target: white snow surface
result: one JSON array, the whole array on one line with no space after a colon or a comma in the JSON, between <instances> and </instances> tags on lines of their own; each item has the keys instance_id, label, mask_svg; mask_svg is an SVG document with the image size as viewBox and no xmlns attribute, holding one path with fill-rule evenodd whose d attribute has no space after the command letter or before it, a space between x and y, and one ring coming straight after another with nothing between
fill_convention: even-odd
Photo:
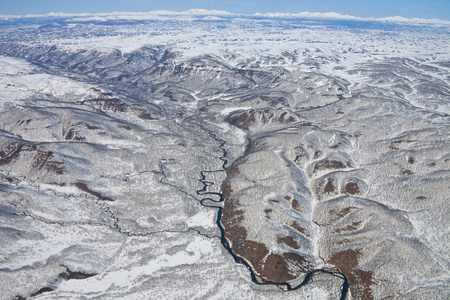
<instances>
[{"instance_id":1,"label":"white snow surface","mask_svg":"<svg viewBox=\"0 0 450 300\"><path fill-rule=\"evenodd\" d=\"M123 202L97 202L73 185L66 186L46 183L32 185L40 192L61 197L55 204L55 211L70 201L84 208L76 214L67 209L67 214L88 219L90 209L95 217L93 223L51 221L52 214L38 211L32 214L23 213L22 232L36 235L35 240L21 241L1 252L5 269L54 264L56 269L53 279L58 277L61 259L73 271L79 270L97 272L97 276L81 280L59 281L57 290L37 296L46 299L69 298L118 298L161 299L169 297L183 299L275 299L330 299L331 291L312 285L280 296L278 287L254 286L245 267L236 263L222 245L216 224L217 210L209 208L188 210L200 185L197 169L185 170L180 161L187 152L181 133L171 138L147 137L140 132L135 141L105 136L94 142L100 150L106 148L118 156L102 163L104 170L92 164L98 184L91 187L106 197L120 195L131 202L120 207ZM0 16L4 20L10 20L42 17L67 19L64 24L70 28L81 25L108 31L104 34L60 38L52 40L36 37L36 42L70 51L93 48L107 53L116 48L126 55L144 46L164 46L177 54L177 61L204 55L211 55L227 62L232 68L241 64L287 70L288 76L297 76L301 72L322 73L311 86L327 89L327 76L350 82L348 94L361 83L375 88L390 86L384 83L368 83L372 79L355 71L364 63L381 63L390 58L410 59L437 66L438 71L421 71L422 75L436 78L448 85L450 68L437 63L450 60L450 35L407 30L386 34L383 29L352 29L303 24L299 27L279 26L280 19L319 19L391 22L414 24L439 24L448 30L449 21L394 18L368 19L333 13L259 14L252 16L236 15L222 11L192 10L185 12L156 11L144 13L78 14L53 13L46 15ZM5 102L17 103L33 96L44 96L68 103L96 98L109 91L94 85L47 73L24 60L0 56L0 109ZM449 231L435 235L422 219L430 216L420 214L409 218L417 236L443 254L448 248L440 241ZM221 122L215 124L227 138L227 148L246 146L247 133L227 123ZM427 99L417 99L409 95L404 99L415 106L434 112L449 112L448 97L434 107L425 105ZM200 91L193 91L195 102L183 104L183 109L194 110L201 101L213 100L231 101L232 97L202 96ZM229 107L219 104L215 112L221 121L230 113L253 108L235 103ZM94 23L119 20L145 21L154 20L159 22L137 25L103 26ZM277 146L271 155L284 163L286 153ZM130 160L141 148L146 163ZM327 140L327 150L340 137L334 133ZM284 168L277 190L283 185L289 168ZM5 198L4 203L20 203L23 199ZM215 141L209 137L214 146L217 158L222 154ZM148 225L146 236L142 235L138 224ZM214 21L224 21L224 29L209 24ZM268 203L274 195L267 193L261 197ZM46 233L39 237L31 228L37 228ZM192 164L196 166L203 162L200 155ZM180 24L164 24L168 20L179 20ZM215 178L215 186L207 189L219 188L221 182ZM308 64L309 60L321 61L318 65ZM43 280L30 293L42 288ZM175 201L177 209L170 209L171 201ZM28 183L24 180L19 187L25 189ZM257 235L261 228L255 227L252 234ZM126 236L131 230L136 230L135 236ZM177 289L167 285L176 281ZM180 177L189 172L193 178ZM85 208L84 199L92 200ZM227 156L241 156L230 151ZM313 254L319 257L318 246ZM156 157L164 151L161 161ZM361 153L358 164L365 159ZM289 54L299 59L289 60ZM133 209L133 203L143 206ZM99 257L103 258L101 263L94 261ZM218 166L224 162L216 158ZM318 234L313 240L318 245ZM166 213L158 216L159 209ZM265 175L258 170L254 174ZM37 197L29 197L39 203ZM302 92L300 83L297 92ZM6 280L0 288L7 286Z\"/></svg>"},{"instance_id":2,"label":"white snow surface","mask_svg":"<svg viewBox=\"0 0 450 300\"><path fill-rule=\"evenodd\" d=\"M228 107L224 109L221 112L222 115L227 115L231 113L231 112L240 111L238 110L243 110L243 111L251 109L253 107Z\"/></svg>"},{"instance_id":3,"label":"white snow surface","mask_svg":"<svg viewBox=\"0 0 450 300\"><path fill-rule=\"evenodd\" d=\"M69 101L79 101L97 98L106 92L106 91L94 85L73 80L64 77L40 73L36 67L29 63L23 60L4 56L0 56L0 102L5 101L18 100L32 96L38 93L60 100Z\"/></svg>"},{"instance_id":4,"label":"white snow surface","mask_svg":"<svg viewBox=\"0 0 450 300\"><path fill-rule=\"evenodd\" d=\"M138 20L153 19L157 16L209 16L206 18L211 20L211 16L234 16L247 17L251 16L273 18L291 18L314 19L347 20L384 22L388 21L393 22L418 24L416 23L441 24L450 24L450 21L437 19L407 18L400 16L395 16L379 18L366 18L333 12L322 13L318 12L281 13L276 12L270 13L256 13L251 15L241 14L236 14L220 10L195 9L191 9L187 11L177 11L161 10L145 12L126 12L96 13L97 14L86 13L74 14L58 12L54 12L42 15L38 14L16 15L0 15L0 19L6 20L13 19L33 18L52 17L75 17L77 21L122 20Z\"/></svg>"}]
</instances>

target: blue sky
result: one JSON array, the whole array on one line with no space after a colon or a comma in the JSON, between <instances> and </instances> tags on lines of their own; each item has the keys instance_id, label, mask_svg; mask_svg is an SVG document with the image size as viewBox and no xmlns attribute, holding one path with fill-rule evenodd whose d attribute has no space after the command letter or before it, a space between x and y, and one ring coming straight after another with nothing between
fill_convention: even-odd
<instances>
[{"instance_id":1,"label":"blue sky","mask_svg":"<svg viewBox=\"0 0 450 300\"><path fill-rule=\"evenodd\" d=\"M44 14L52 12L81 13L85 12L92 13L122 11L128 11L145 12L153 10L167 10L182 11L194 8L198 8L224 10L235 13L252 14L258 12L274 12L295 13L307 11L312 12L334 12L362 17L378 17L401 16L409 18L436 18L450 21L450 0L356 0L277 0L273 1L267 0L162 0L0 0L0 14L4 15L33 14Z\"/></svg>"}]
</instances>

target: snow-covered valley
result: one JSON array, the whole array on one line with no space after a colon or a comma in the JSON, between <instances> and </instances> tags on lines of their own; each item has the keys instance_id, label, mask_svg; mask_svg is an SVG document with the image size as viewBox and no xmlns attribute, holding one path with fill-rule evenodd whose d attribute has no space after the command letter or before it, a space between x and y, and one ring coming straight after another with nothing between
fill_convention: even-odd
<instances>
[{"instance_id":1,"label":"snow-covered valley","mask_svg":"<svg viewBox=\"0 0 450 300\"><path fill-rule=\"evenodd\" d=\"M160 13L29 17L0 19L0 278L0 299L391 299L448 299L450 295L449 227L450 173L450 29L449 24L398 20L360 20L268 15L246 16L214 12L194 11L184 14Z\"/></svg>"}]
</instances>

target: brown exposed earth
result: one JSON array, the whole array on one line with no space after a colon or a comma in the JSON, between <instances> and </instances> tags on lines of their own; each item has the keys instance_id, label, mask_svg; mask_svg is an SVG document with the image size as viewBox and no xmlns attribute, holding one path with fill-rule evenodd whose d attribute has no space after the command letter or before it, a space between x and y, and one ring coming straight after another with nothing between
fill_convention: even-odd
<instances>
[{"instance_id":1,"label":"brown exposed earth","mask_svg":"<svg viewBox=\"0 0 450 300\"><path fill-rule=\"evenodd\" d=\"M281 243L282 243L290 247L295 249L299 249L299 245L297 243L293 238L292 236L279 236L278 238L278 242Z\"/></svg>"},{"instance_id":2,"label":"brown exposed earth","mask_svg":"<svg viewBox=\"0 0 450 300\"><path fill-rule=\"evenodd\" d=\"M54 288L49 287L45 287L31 294L30 297L35 297L46 292L49 292L54 291Z\"/></svg>"},{"instance_id":3,"label":"brown exposed earth","mask_svg":"<svg viewBox=\"0 0 450 300\"><path fill-rule=\"evenodd\" d=\"M301 214L302 211L299 203L298 200L294 199L292 199L291 204L292 208L298 212L300 212Z\"/></svg>"},{"instance_id":4,"label":"brown exposed earth","mask_svg":"<svg viewBox=\"0 0 450 300\"><path fill-rule=\"evenodd\" d=\"M349 182L341 189L341 193L346 194L353 195L360 194L360 190L356 182Z\"/></svg>"},{"instance_id":5,"label":"brown exposed earth","mask_svg":"<svg viewBox=\"0 0 450 300\"><path fill-rule=\"evenodd\" d=\"M101 200L106 201L114 201L114 199L107 197L102 196L101 194L88 188L88 187L85 183L79 182L75 182L77 183L73 184L81 190L96 197Z\"/></svg>"},{"instance_id":6,"label":"brown exposed earth","mask_svg":"<svg viewBox=\"0 0 450 300\"><path fill-rule=\"evenodd\" d=\"M21 150L24 145L18 142L12 142L4 146L2 150L0 150L0 165L5 165L9 164L12 160L19 156Z\"/></svg>"},{"instance_id":7,"label":"brown exposed earth","mask_svg":"<svg viewBox=\"0 0 450 300\"><path fill-rule=\"evenodd\" d=\"M372 292L371 285L377 284L372 277L374 272L368 271L364 271L358 268L358 259L361 255L361 250L348 249L343 251L333 254L328 261L328 263L335 265L347 278L349 282L352 296L356 299L367 300L373 300L374 298Z\"/></svg>"},{"instance_id":8,"label":"brown exposed earth","mask_svg":"<svg viewBox=\"0 0 450 300\"><path fill-rule=\"evenodd\" d=\"M86 140L85 137L81 136L79 132L74 128L70 128L67 132L64 137L65 140L81 141L85 141Z\"/></svg>"},{"instance_id":9,"label":"brown exposed earth","mask_svg":"<svg viewBox=\"0 0 450 300\"><path fill-rule=\"evenodd\" d=\"M338 233L338 234L343 232L347 232L356 230L359 227L357 226L363 222L361 221L357 222L353 222L352 224L345 227L334 230L332 233Z\"/></svg>"},{"instance_id":10,"label":"brown exposed earth","mask_svg":"<svg viewBox=\"0 0 450 300\"><path fill-rule=\"evenodd\" d=\"M34 159L33 166L40 170L44 168L45 169L50 172L57 173L55 174L61 175L67 173L67 170L62 162L56 160L54 155L51 151L47 151L44 149L40 149L38 148L35 155Z\"/></svg>"},{"instance_id":11,"label":"brown exposed earth","mask_svg":"<svg viewBox=\"0 0 450 300\"><path fill-rule=\"evenodd\" d=\"M76 280L83 279L84 279L95 276L97 274L89 274L81 272L75 271L71 271L70 269L66 268L66 271L62 273L60 273L58 277L59 277L67 281L67 280L78 279Z\"/></svg>"},{"instance_id":12,"label":"brown exposed earth","mask_svg":"<svg viewBox=\"0 0 450 300\"><path fill-rule=\"evenodd\" d=\"M313 269L311 265L303 256L296 253L290 252L279 254L270 253L266 245L248 239L248 235L246 229L239 224L244 220L244 212L240 207L239 201L233 198L231 185L229 180L225 180L221 186L222 194L225 199L220 222L224 230L224 234L226 239L229 243L231 249L235 255L244 259L250 263L255 273L264 281L279 283L286 283L299 277L302 273L306 273ZM292 236L280 235L277 241L293 249L299 249L299 245ZM305 230L294 221L292 227L306 236L307 234ZM237 168L228 170L228 175L238 173ZM273 209L266 209L265 213L270 214ZM285 199L291 199L288 195Z\"/></svg>"},{"instance_id":13,"label":"brown exposed earth","mask_svg":"<svg viewBox=\"0 0 450 300\"><path fill-rule=\"evenodd\" d=\"M309 237L309 235L305 228L301 227L296 221L294 221L291 223L291 227L296 230L303 235L307 237Z\"/></svg>"},{"instance_id":14,"label":"brown exposed earth","mask_svg":"<svg viewBox=\"0 0 450 300\"><path fill-rule=\"evenodd\" d=\"M334 186L332 181L330 179L325 186L324 189L324 193L332 193L337 189Z\"/></svg>"},{"instance_id":15,"label":"brown exposed earth","mask_svg":"<svg viewBox=\"0 0 450 300\"><path fill-rule=\"evenodd\" d=\"M313 171L313 173L315 173L319 171L328 170L341 169L345 169L351 167L351 166L350 162L347 161L343 162L335 160L328 159L324 159L315 164Z\"/></svg>"},{"instance_id":16,"label":"brown exposed earth","mask_svg":"<svg viewBox=\"0 0 450 300\"><path fill-rule=\"evenodd\" d=\"M272 109L266 108L267 109L259 110L252 109L242 113L237 113L230 116L227 120L230 124L236 127L247 131L253 126L260 124L289 124L294 123L299 121L299 118L295 115L289 112L284 112L278 113Z\"/></svg>"},{"instance_id":17,"label":"brown exposed earth","mask_svg":"<svg viewBox=\"0 0 450 300\"><path fill-rule=\"evenodd\" d=\"M4 146L2 150L0 150L0 165L8 165L13 161L19 158L21 154L26 152L31 153L35 153L30 164L33 169L38 170L44 170L50 173L58 174L59 175L66 174L67 170L63 163L63 162L57 160L54 153L40 146L32 146L23 144L19 142L14 141Z\"/></svg>"}]
</instances>

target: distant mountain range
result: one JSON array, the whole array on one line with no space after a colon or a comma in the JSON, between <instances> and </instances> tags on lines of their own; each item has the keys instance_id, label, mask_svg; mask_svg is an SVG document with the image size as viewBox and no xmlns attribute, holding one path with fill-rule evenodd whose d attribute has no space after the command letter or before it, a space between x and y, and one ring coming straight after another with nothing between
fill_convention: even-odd
<instances>
[{"instance_id":1,"label":"distant mountain range","mask_svg":"<svg viewBox=\"0 0 450 300\"><path fill-rule=\"evenodd\" d=\"M121 19L134 20L136 19L140 20L148 18L151 19L157 16L216 16L236 16L264 18L277 18L300 19L318 19L341 20L367 21L384 22L410 23L427 24L443 24L450 25L450 21L437 19L408 18L397 16L378 18L366 18L332 12L323 13L317 12L282 13L269 13L241 14L236 14L225 11L217 10L195 9L189 9L191 10L179 12L175 11L161 10L145 12L123 12L101 13L88 13L74 14L59 12L52 12L48 14L40 15L31 14L25 15L0 15L0 20L49 17L60 17L97 18L100 20L114 20Z\"/></svg>"}]
</instances>

